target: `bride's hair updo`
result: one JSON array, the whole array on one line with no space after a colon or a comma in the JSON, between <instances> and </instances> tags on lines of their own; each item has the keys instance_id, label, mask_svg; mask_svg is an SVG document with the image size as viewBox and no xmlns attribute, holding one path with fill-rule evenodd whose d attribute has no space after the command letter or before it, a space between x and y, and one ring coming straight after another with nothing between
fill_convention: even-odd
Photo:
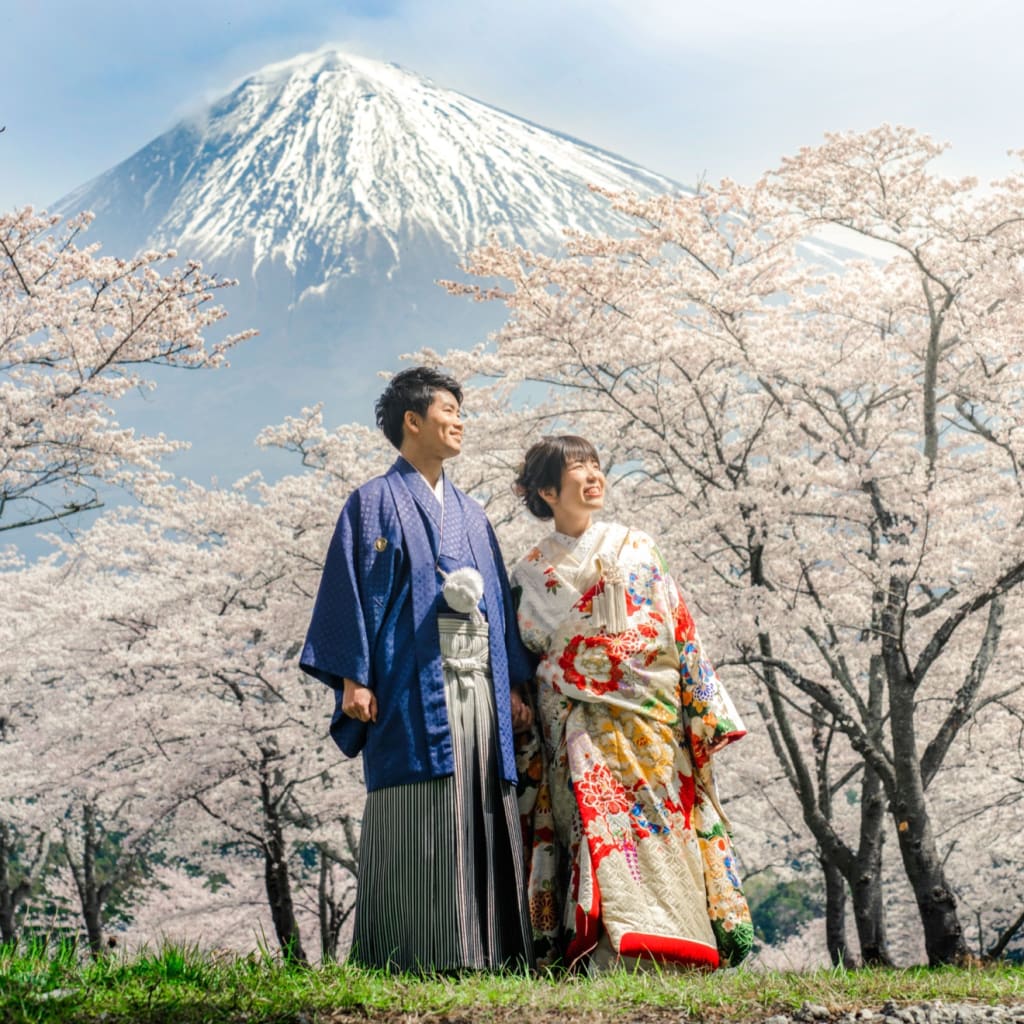
<instances>
[{"instance_id":1,"label":"bride's hair updo","mask_svg":"<svg viewBox=\"0 0 1024 1024\"><path fill-rule=\"evenodd\" d=\"M526 454L515 481L515 490L529 511L539 519L553 519L553 512L539 492L550 488L559 493L564 468L569 464L576 461L601 463L596 450L588 440L574 435L559 435L542 439L530 447Z\"/></svg>"}]
</instances>

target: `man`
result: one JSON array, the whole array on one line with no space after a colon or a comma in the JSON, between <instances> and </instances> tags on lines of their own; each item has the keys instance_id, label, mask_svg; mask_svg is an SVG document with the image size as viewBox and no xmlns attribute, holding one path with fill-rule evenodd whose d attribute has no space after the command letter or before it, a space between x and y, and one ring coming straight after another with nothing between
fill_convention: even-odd
<instances>
[{"instance_id":1,"label":"man","mask_svg":"<svg viewBox=\"0 0 1024 1024\"><path fill-rule=\"evenodd\" d=\"M396 374L376 404L377 424L401 454L388 472L356 489L345 504L332 539L300 666L335 689L336 705L330 731L345 755L362 753L367 795L361 838L353 958L364 965L405 970L442 971L530 964L532 951L515 789L513 730L529 724L530 713L518 690L531 671L519 637L507 578L494 534L480 506L452 485L443 472L444 461L459 454L462 442L461 389L456 381L432 369L421 366Z\"/></svg>"}]
</instances>

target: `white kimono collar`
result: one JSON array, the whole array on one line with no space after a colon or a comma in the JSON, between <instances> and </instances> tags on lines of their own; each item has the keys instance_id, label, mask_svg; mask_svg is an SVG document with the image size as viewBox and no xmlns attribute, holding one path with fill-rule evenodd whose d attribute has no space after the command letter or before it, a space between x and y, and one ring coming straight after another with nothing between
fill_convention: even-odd
<instances>
[{"instance_id":1,"label":"white kimono collar","mask_svg":"<svg viewBox=\"0 0 1024 1024\"><path fill-rule=\"evenodd\" d=\"M561 533L556 530L550 534L550 538L563 548L579 563L586 561L597 540L601 525L593 521L582 534L576 537Z\"/></svg>"}]
</instances>

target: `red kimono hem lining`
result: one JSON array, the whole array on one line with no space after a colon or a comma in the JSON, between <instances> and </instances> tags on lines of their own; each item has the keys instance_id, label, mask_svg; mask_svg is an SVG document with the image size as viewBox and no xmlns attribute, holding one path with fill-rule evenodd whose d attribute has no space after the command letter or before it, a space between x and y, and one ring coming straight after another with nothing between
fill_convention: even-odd
<instances>
[{"instance_id":1,"label":"red kimono hem lining","mask_svg":"<svg viewBox=\"0 0 1024 1024\"><path fill-rule=\"evenodd\" d=\"M682 963L716 969L720 966L719 954L716 947L695 941L633 932L627 932L621 937L618 954L625 956L650 958L663 963Z\"/></svg>"},{"instance_id":2,"label":"red kimono hem lining","mask_svg":"<svg viewBox=\"0 0 1024 1024\"><path fill-rule=\"evenodd\" d=\"M566 960L571 968L578 960L596 947L600 931L600 893L596 877L593 877L594 902L589 913L577 905L575 917L576 931L566 951Z\"/></svg>"}]
</instances>

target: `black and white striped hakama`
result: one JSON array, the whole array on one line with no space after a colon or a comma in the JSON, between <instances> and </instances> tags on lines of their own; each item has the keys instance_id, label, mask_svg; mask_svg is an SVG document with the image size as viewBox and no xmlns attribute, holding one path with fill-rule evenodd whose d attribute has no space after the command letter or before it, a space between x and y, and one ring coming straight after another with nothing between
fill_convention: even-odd
<instances>
[{"instance_id":1,"label":"black and white striped hakama","mask_svg":"<svg viewBox=\"0 0 1024 1024\"><path fill-rule=\"evenodd\" d=\"M487 625L444 615L438 622L454 754L454 775L433 780L382 789L368 794L363 819L352 960L366 966L421 972L518 967L532 962L532 938L525 892L523 849L514 787L500 778L492 685L489 670Z\"/></svg>"}]
</instances>

